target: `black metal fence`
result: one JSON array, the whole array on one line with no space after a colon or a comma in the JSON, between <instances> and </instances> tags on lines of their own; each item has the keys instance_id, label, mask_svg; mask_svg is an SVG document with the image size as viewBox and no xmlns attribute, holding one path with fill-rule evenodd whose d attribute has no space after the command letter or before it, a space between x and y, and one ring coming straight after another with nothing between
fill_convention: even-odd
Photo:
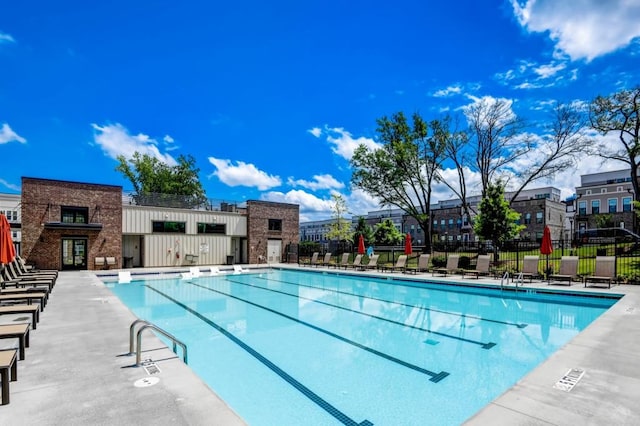
<instances>
[{"instance_id":1,"label":"black metal fence","mask_svg":"<svg viewBox=\"0 0 640 426\"><path fill-rule=\"evenodd\" d=\"M524 255L539 255L539 272L550 270L558 273L561 257L566 256L579 256L578 275L592 275L595 270L595 260L597 256L616 256L616 274L620 282L640 284L640 242L620 241L613 238L592 239L572 242L565 240L552 241L553 251L549 256L540 254L540 242L514 240L506 243L497 250L491 243L475 242L438 242L433 244L431 261L434 266L444 266L449 255L457 253L460 257L459 268L473 268L478 254L492 254L492 268L497 275L505 272L516 273L522 270ZM318 245L297 245L297 253L289 252L289 262L307 263L315 251L322 255L326 252L331 252L336 263L343 253L352 253L351 260L356 256L357 245L347 243L323 249ZM378 264L394 263L398 256L404 253L404 246L374 246L374 252L380 255ZM417 256L424 251L424 247L415 245L408 264L417 263Z\"/></svg>"}]
</instances>

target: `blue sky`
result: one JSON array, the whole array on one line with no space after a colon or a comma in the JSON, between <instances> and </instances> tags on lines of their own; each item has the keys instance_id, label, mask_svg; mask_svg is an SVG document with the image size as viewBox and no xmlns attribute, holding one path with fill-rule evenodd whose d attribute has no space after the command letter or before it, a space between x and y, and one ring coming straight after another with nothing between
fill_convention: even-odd
<instances>
[{"instance_id":1,"label":"blue sky","mask_svg":"<svg viewBox=\"0 0 640 426\"><path fill-rule=\"evenodd\" d=\"M429 121L484 99L507 99L515 113L534 123L547 119L552 102L585 102L640 83L640 2L629 0L581 0L343 1L234 1L139 2L113 0L108 2L64 1L8 2L0 14L0 153L6 160L0 170L0 192L19 193L21 176L121 185L127 191L133 186L114 170L118 154L129 156L135 151L151 154L171 164L179 154L194 156L207 197L232 201L261 199L301 204L301 220L330 218L333 192L342 193L352 214L360 214L377 208L376 200L350 187L349 159L358 143L376 146L376 119L399 111L418 112ZM597 159L588 159L549 183L562 189L564 197L572 193L581 173L625 168L623 164L603 164ZM451 198L450 192L442 185L435 188L435 200Z\"/></svg>"}]
</instances>

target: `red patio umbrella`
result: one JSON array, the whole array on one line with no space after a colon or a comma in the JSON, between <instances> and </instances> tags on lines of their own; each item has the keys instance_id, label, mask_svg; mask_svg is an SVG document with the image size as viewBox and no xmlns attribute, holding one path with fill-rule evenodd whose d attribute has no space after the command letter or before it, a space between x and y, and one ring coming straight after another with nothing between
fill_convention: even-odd
<instances>
[{"instance_id":1,"label":"red patio umbrella","mask_svg":"<svg viewBox=\"0 0 640 426\"><path fill-rule=\"evenodd\" d=\"M364 255L366 250L365 249L365 244L363 235L360 235L359 237L358 250L358 254L360 254Z\"/></svg>"},{"instance_id":2,"label":"red patio umbrella","mask_svg":"<svg viewBox=\"0 0 640 426\"><path fill-rule=\"evenodd\" d=\"M551 238L551 234L549 226L545 225L542 239L540 249L541 254L546 255L546 269L545 274L546 272L548 276L549 264L549 255L553 252L553 248Z\"/></svg>"},{"instance_id":3,"label":"red patio umbrella","mask_svg":"<svg viewBox=\"0 0 640 426\"><path fill-rule=\"evenodd\" d=\"M7 264L12 262L15 257L15 250L12 239L11 234L10 226L7 219L5 215L0 214L0 264Z\"/></svg>"},{"instance_id":4,"label":"red patio umbrella","mask_svg":"<svg viewBox=\"0 0 640 426\"><path fill-rule=\"evenodd\" d=\"M412 242L411 235L408 233L407 232L405 239L405 245L404 254L408 255L412 254Z\"/></svg>"}]
</instances>

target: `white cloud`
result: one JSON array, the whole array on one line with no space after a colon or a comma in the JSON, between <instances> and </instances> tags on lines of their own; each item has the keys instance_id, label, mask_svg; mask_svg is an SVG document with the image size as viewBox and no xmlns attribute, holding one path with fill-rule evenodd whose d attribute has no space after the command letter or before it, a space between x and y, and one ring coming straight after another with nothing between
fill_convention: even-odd
<instances>
[{"instance_id":1,"label":"white cloud","mask_svg":"<svg viewBox=\"0 0 640 426\"><path fill-rule=\"evenodd\" d=\"M370 211L379 210L380 208L380 202L376 199L363 191L359 189L355 189L349 194L344 196L346 201L347 209L350 214L358 216L365 215Z\"/></svg>"},{"instance_id":2,"label":"white cloud","mask_svg":"<svg viewBox=\"0 0 640 426\"><path fill-rule=\"evenodd\" d=\"M0 179L0 185L1 185L11 190L19 192L21 189L19 186L12 184L3 179Z\"/></svg>"},{"instance_id":3,"label":"white cloud","mask_svg":"<svg viewBox=\"0 0 640 426\"><path fill-rule=\"evenodd\" d=\"M125 127L118 123L117 124L100 126L96 124L92 124L94 131L94 142L101 147L106 155L114 159L121 155L128 159L134 152L138 152L143 155L148 155L155 158L170 166L178 165L176 161L171 155L161 153L157 146L157 141L145 134L131 135Z\"/></svg>"},{"instance_id":4,"label":"white cloud","mask_svg":"<svg viewBox=\"0 0 640 426\"><path fill-rule=\"evenodd\" d=\"M288 203L300 205L300 221L303 222L315 220L322 220L330 218L334 204L333 199L323 199L302 190L292 190L285 193L276 191L267 192L261 195L261 199L267 201Z\"/></svg>"},{"instance_id":5,"label":"white cloud","mask_svg":"<svg viewBox=\"0 0 640 426\"><path fill-rule=\"evenodd\" d=\"M362 143L370 149L378 149L382 146L372 139L364 137L360 137L356 139L347 131L342 128L324 128L328 135L326 140L333 145L332 150L334 153L348 160L351 159L356 148Z\"/></svg>"},{"instance_id":6,"label":"white cloud","mask_svg":"<svg viewBox=\"0 0 640 426\"><path fill-rule=\"evenodd\" d=\"M22 143L26 143L26 139L20 136L15 132L11 128L7 123L4 123L0 129L0 144L4 144L9 142L16 141Z\"/></svg>"},{"instance_id":7,"label":"white cloud","mask_svg":"<svg viewBox=\"0 0 640 426\"><path fill-rule=\"evenodd\" d=\"M4 33L0 32L0 44L7 43L14 43L15 41L15 40L11 35Z\"/></svg>"},{"instance_id":8,"label":"white cloud","mask_svg":"<svg viewBox=\"0 0 640 426\"><path fill-rule=\"evenodd\" d=\"M303 179L295 180L292 178L288 178L288 184L292 186L301 186L312 190L333 189L341 189L345 187L344 183L338 181L332 176L328 174L322 175L314 175L312 181L302 180Z\"/></svg>"},{"instance_id":9,"label":"white cloud","mask_svg":"<svg viewBox=\"0 0 640 426\"><path fill-rule=\"evenodd\" d=\"M459 84L455 84L448 87L447 88L438 90L432 94L435 97L448 97L459 94L462 92L462 88Z\"/></svg>"},{"instance_id":10,"label":"white cloud","mask_svg":"<svg viewBox=\"0 0 640 426\"><path fill-rule=\"evenodd\" d=\"M164 142L169 144L174 142L174 139L169 135L165 135L163 139Z\"/></svg>"},{"instance_id":11,"label":"white cloud","mask_svg":"<svg viewBox=\"0 0 640 426\"><path fill-rule=\"evenodd\" d=\"M640 2L632 0L575 0L571 1L559 0L511 0L514 12L520 24L530 32L548 32L550 37L556 44L557 51L564 53L574 60L584 59L588 61L627 46L636 38L640 36Z\"/></svg>"},{"instance_id":12,"label":"white cloud","mask_svg":"<svg viewBox=\"0 0 640 426\"><path fill-rule=\"evenodd\" d=\"M322 131L320 128L316 127L313 128L307 131L317 138L321 136Z\"/></svg>"},{"instance_id":13,"label":"white cloud","mask_svg":"<svg viewBox=\"0 0 640 426\"><path fill-rule=\"evenodd\" d=\"M566 65L562 63L550 63L552 64L541 65L532 69L540 78L545 79L553 76L559 72L566 68Z\"/></svg>"},{"instance_id":14,"label":"white cloud","mask_svg":"<svg viewBox=\"0 0 640 426\"><path fill-rule=\"evenodd\" d=\"M212 173L217 176L221 182L233 187L238 186L256 187L260 191L266 190L282 185L281 179L277 176L268 175L266 172L260 170L253 165L239 161L234 166L231 161L226 159L219 159L209 156L208 160L217 170Z\"/></svg>"}]
</instances>

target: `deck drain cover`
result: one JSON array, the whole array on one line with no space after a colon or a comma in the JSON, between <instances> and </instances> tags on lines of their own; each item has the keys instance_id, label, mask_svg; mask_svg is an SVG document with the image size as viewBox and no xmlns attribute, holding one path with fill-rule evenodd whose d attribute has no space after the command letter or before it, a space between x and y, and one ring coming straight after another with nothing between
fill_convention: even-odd
<instances>
[{"instance_id":1,"label":"deck drain cover","mask_svg":"<svg viewBox=\"0 0 640 426\"><path fill-rule=\"evenodd\" d=\"M160 373L161 371L155 362L151 361L147 361L142 363L142 365L145 371L146 371L148 375L152 375Z\"/></svg>"},{"instance_id":2,"label":"deck drain cover","mask_svg":"<svg viewBox=\"0 0 640 426\"><path fill-rule=\"evenodd\" d=\"M157 377L149 377L141 379L140 379L135 382L134 381L134 386L139 388L152 386L158 383L160 379Z\"/></svg>"},{"instance_id":3,"label":"deck drain cover","mask_svg":"<svg viewBox=\"0 0 640 426\"><path fill-rule=\"evenodd\" d=\"M578 368L573 368L566 373L553 387L557 389L562 390L566 392L570 392L583 376L585 372L585 370Z\"/></svg>"}]
</instances>

